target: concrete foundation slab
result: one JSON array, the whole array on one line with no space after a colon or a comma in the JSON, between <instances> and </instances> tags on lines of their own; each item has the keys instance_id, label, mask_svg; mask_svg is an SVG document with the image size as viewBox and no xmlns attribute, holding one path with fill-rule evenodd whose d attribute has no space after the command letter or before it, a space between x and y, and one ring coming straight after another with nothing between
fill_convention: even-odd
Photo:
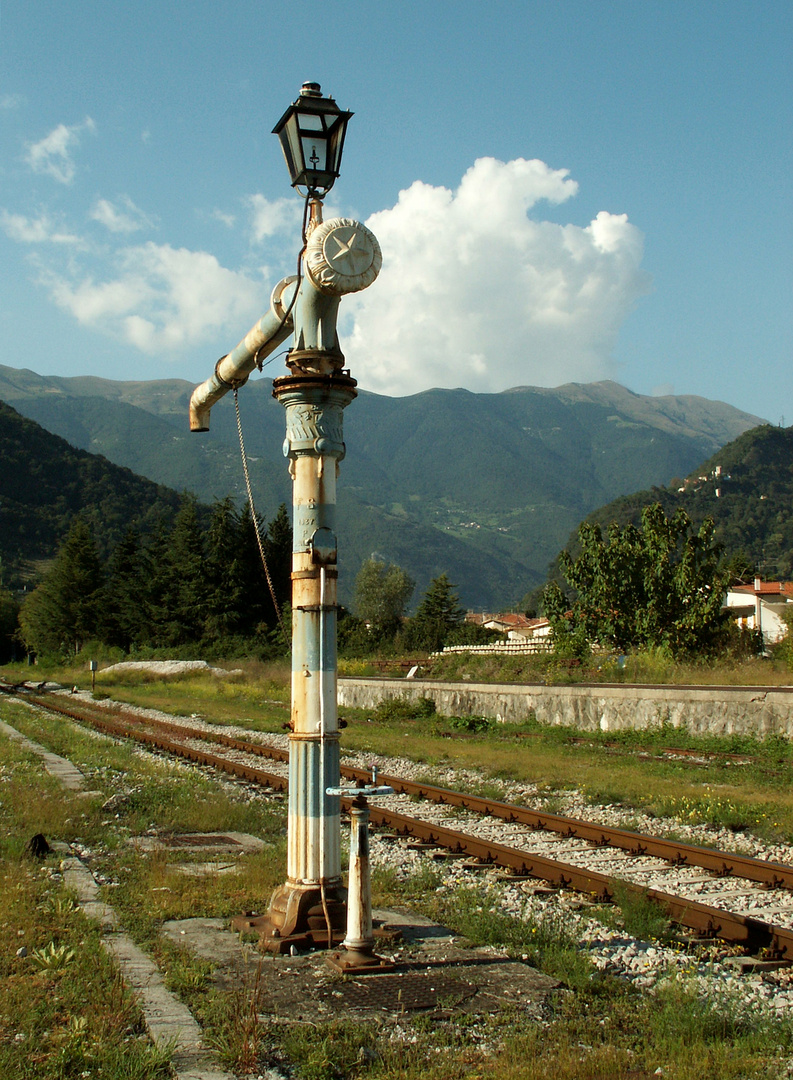
<instances>
[{"instance_id":1,"label":"concrete foundation slab","mask_svg":"<svg viewBox=\"0 0 793 1080\"><path fill-rule=\"evenodd\" d=\"M220 862L204 862L198 863L177 864L171 867L174 871L188 876L199 877L211 875L219 875L239 872L240 867L236 863Z\"/></svg>"},{"instance_id":2,"label":"concrete foundation slab","mask_svg":"<svg viewBox=\"0 0 793 1080\"><path fill-rule=\"evenodd\" d=\"M537 1015L547 995L559 985L555 980L492 949L463 947L448 929L404 910L378 910L374 916L390 927L401 930L404 942L396 949L377 949L395 963L391 970L358 978L337 976L325 963L326 952L280 957L262 953L243 942L219 920L195 919L167 922L162 933L214 967L217 983L226 988L249 987L262 1020L309 1021L315 1023L340 1018L383 1020L415 1012L444 1018L465 1014L488 1014L516 1004Z\"/></svg>"}]
</instances>

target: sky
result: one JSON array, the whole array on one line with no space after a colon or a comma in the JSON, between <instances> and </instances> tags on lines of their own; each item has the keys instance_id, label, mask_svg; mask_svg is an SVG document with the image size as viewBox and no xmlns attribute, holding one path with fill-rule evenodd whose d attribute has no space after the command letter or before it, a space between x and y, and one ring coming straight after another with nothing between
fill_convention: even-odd
<instances>
[{"instance_id":1,"label":"sky","mask_svg":"<svg viewBox=\"0 0 793 1080\"><path fill-rule=\"evenodd\" d=\"M612 379L640 394L693 394L724 401L775 423L793 424L791 253L793 249L793 5L787 0L429 0L410 2L207 0L0 0L0 363L49 375L202 381L268 307L271 289L293 269L300 246L301 201L292 189L273 126L309 79L351 112L340 178L326 200L325 215L361 219L377 235L384 267L372 287L341 302L340 329L346 362L362 388L394 396L449 386L480 392ZM264 368L269 377L285 373L282 355Z\"/></svg>"}]
</instances>

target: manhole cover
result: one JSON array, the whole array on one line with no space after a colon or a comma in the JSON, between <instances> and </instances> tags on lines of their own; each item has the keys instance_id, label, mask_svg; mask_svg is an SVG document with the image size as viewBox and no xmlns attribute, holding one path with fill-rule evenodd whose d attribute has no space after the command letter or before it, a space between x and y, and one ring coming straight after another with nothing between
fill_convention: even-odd
<instances>
[{"instance_id":1,"label":"manhole cover","mask_svg":"<svg viewBox=\"0 0 793 1080\"><path fill-rule=\"evenodd\" d=\"M182 846L189 847L205 847L225 845L236 846L240 846L239 841L231 837L217 834L189 834L187 835L175 836L168 839L169 846L176 847Z\"/></svg>"},{"instance_id":2,"label":"manhole cover","mask_svg":"<svg viewBox=\"0 0 793 1080\"><path fill-rule=\"evenodd\" d=\"M433 1010L439 1007L452 1008L475 995L478 987L464 979L438 973L421 972L401 975L372 975L367 977L365 982L350 982L344 985L342 999L349 1007L396 1012L405 1011Z\"/></svg>"}]
</instances>

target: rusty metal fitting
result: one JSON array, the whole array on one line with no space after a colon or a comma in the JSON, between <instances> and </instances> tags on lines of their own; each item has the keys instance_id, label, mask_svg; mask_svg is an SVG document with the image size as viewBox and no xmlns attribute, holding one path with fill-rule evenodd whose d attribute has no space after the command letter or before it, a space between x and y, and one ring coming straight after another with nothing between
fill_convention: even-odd
<instances>
[{"instance_id":1,"label":"rusty metal fitting","mask_svg":"<svg viewBox=\"0 0 793 1080\"><path fill-rule=\"evenodd\" d=\"M222 386L230 390L238 389L247 383L249 375L245 375L244 378L228 380L224 379L219 372L219 368L221 364L228 357L224 356L219 358L215 365L214 371L215 377Z\"/></svg>"},{"instance_id":2,"label":"rusty metal fitting","mask_svg":"<svg viewBox=\"0 0 793 1080\"><path fill-rule=\"evenodd\" d=\"M329 375L341 370L344 363L344 355L339 351L335 351L319 349L292 349L287 353L286 365L294 374Z\"/></svg>"}]
</instances>

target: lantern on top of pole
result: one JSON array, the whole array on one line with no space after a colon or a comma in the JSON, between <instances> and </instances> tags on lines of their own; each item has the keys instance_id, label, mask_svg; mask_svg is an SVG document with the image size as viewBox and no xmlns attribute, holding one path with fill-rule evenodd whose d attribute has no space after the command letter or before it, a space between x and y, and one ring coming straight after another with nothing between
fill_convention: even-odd
<instances>
[{"instance_id":1,"label":"lantern on top of pole","mask_svg":"<svg viewBox=\"0 0 793 1080\"><path fill-rule=\"evenodd\" d=\"M378 241L363 224L348 218L322 219L322 201L338 177L347 123L353 113L341 111L331 97L323 97L318 83L307 82L274 129L281 143L292 184L305 200L303 239L296 275L281 280L273 291L269 310L230 353L218 360L214 374L194 391L190 405L190 430L208 431L210 407L226 393L245 384L251 371L291 335L293 339L285 360L289 373L273 379L273 395L286 409L286 436L283 447L293 485L292 630L292 692L290 732L287 878L275 891L264 914L239 916L233 923L238 930L259 932L262 947L275 952L289 952L294 948L332 946L345 936L346 894L340 871L340 797L326 792L340 787L336 644L337 546L335 525L336 479L345 451L342 410L356 397L356 381L345 367L335 324L341 296L367 288L376 278L382 262Z\"/></svg>"},{"instance_id":2,"label":"lantern on top of pole","mask_svg":"<svg viewBox=\"0 0 793 1080\"><path fill-rule=\"evenodd\" d=\"M339 175L347 124L353 113L340 110L333 98L323 97L319 83L305 82L302 87L299 98L287 109L272 131L280 140L293 187L305 187L308 193L325 197Z\"/></svg>"}]
</instances>

